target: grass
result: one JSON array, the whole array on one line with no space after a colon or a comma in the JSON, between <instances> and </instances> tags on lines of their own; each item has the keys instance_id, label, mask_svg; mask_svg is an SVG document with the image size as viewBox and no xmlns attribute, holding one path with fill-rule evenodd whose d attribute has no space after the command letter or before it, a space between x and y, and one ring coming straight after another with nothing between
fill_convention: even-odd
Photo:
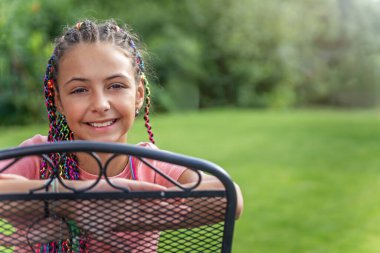
<instances>
[{"instance_id":1,"label":"grass","mask_svg":"<svg viewBox=\"0 0 380 253\"><path fill-rule=\"evenodd\" d=\"M160 148L210 160L224 167L241 187L245 198L245 206L243 215L237 223L234 239L233 252L241 253L294 252L311 253L340 252L349 253L380 252L380 225L380 173L379 169L380 161L380 113L373 111L358 111L306 110L285 112L238 110L213 110L196 113L152 116L153 130L156 134L157 143ZM46 126L37 126L0 128L0 147L4 148L17 145L22 140L38 132L46 133ZM134 143L147 139L143 127L143 122L139 120L130 134L129 142Z\"/></svg>"}]
</instances>

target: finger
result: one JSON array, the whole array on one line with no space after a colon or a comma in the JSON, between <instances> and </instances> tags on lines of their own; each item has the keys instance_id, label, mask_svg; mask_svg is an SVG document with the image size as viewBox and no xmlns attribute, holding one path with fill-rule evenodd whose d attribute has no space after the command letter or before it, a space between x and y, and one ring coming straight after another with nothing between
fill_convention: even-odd
<instances>
[{"instance_id":1,"label":"finger","mask_svg":"<svg viewBox=\"0 0 380 253\"><path fill-rule=\"evenodd\" d=\"M158 214L145 214L144 216L140 216L138 220L138 224L136 221L134 225L144 226L145 228L149 228L149 226L155 226L160 225L160 226L164 225L173 224L178 224L182 222L185 218L186 217L178 213L173 213L169 215L167 214L162 214L156 215Z\"/></svg>"},{"instance_id":2,"label":"finger","mask_svg":"<svg viewBox=\"0 0 380 253\"><path fill-rule=\"evenodd\" d=\"M184 216L191 212L191 207L182 204L180 205L174 205L170 203L163 201L162 200L159 204L152 202L139 206L139 208L143 213L148 214L153 214L160 215L165 214L168 216L175 214L178 214Z\"/></svg>"},{"instance_id":3,"label":"finger","mask_svg":"<svg viewBox=\"0 0 380 253\"><path fill-rule=\"evenodd\" d=\"M162 200L158 199L141 199L139 200L138 201L139 205L138 208L143 208L146 204L146 206L153 205L159 205Z\"/></svg>"},{"instance_id":4,"label":"finger","mask_svg":"<svg viewBox=\"0 0 380 253\"><path fill-rule=\"evenodd\" d=\"M160 203L165 202L171 204L175 206L185 204L186 200L187 199L176 197L174 198L156 199L139 199L138 202L141 205L150 205L148 204L160 205Z\"/></svg>"},{"instance_id":5,"label":"finger","mask_svg":"<svg viewBox=\"0 0 380 253\"><path fill-rule=\"evenodd\" d=\"M90 189L91 192L108 191L119 191L121 190L114 187L114 186L127 189L127 190L132 191L165 191L167 188L163 186L156 184L146 182L142 181L129 180L127 179L116 178L114 179L110 179L111 184L104 180L101 180L96 186L96 187Z\"/></svg>"},{"instance_id":6,"label":"finger","mask_svg":"<svg viewBox=\"0 0 380 253\"><path fill-rule=\"evenodd\" d=\"M126 186L127 187L132 191L165 191L167 188L163 186L146 182L140 181L129 181Z\"/></svg>"},{"instance_id":7,"label":"finger","mask_svg":"<svg viewBox=\"0 0 380 253\"><path fill-rule=\"evenodd\" d=\"M165 202L175 205L178 205L183 204L187 201L186 200L185 198L176 197L174 198L169 198L165 199Z\"/></svg>"}]
</instances>

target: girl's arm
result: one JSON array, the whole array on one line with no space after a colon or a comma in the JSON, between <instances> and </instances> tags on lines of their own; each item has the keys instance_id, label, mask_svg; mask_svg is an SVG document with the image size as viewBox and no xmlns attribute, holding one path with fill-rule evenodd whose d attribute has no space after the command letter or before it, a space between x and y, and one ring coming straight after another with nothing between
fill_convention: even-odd
<instances>
[{"instance_id":1,"label":"girl's arm","mask_svg":"<svg viewBox=\"0 0 380 253\"><path fill-rule=\"evenodd\" d=\"M139 219L128 220L128 216L126 219L115 221L112 201L102 200L92 201L82 200L80 207L71 205L64 209L59 209L56 214L70 220L74 220L79 227L88 231L97 239L102 238L106 235L110 235L113 229L122 225L128 224L129 228L140 227L150 220L146 218L145 213L141 213ZM0 218L5 219L23 234L28 228L29 224L34 221L41 218L45 215L43 201L38 201L32 206L30 202L20 201L16 207L0 200L0 209L1 211ZM0 174L0 194L26 194L32 189L42 187L48 180L30 180L18 175L4 175ZM50 220L42 219L40 226L38 226L38 238L31 238L32 243L43 243L63 239L56 236L62 233L62 226L59 225L59 220ZM121 187L126 187L133 191L166 191L165 187L151 183L122 179L111 179L112 183ZM78 181L70 181L63 182L68 186L79 189L86 188L94 183L94 180ZM90 190L91 192L102 191L119 191L108 184L105 180L101 180L95 188ZM89 210L97 211L103 215L103 220L98 224L93 218L93 212L88 213L83 211L83 205ZM0 241L12 243L13 240L8 236L0 234ZM17 238L17 243L26 245L27 243L25 236L18 237L14 234ZM71 191L58 184L56 191L62 193ZM44 222L52 223L58 221L57 226L41 226ZM150 202L140 204L139 209L148 206L154 205ZM133 200L125 200L127 206L135 206ZM107 219L112 226L103 226ZM56 200L56 206L60 206L60 200ZM53 231L51 227L57 227L58 231ZM63 234L68 234L68 231L63 231ZM11 245L2 245L5 246L13 246Z\"/></svg>"},{"instance_id":2,"label":"girl's arm","mask_svg":"<svg viewBox=\"0 0 380 253\"><path fill-rule=\"evenodd\" d=\"M30 180L26 177L15 174L0 174L0 181L1 179L0 188L0 194L19 193L28 193L32 189L41 187L45 184L46 180Z\"/></svg>"},{"instance_id":3,"label":"girl's arm","mask_svg":"<svg viewBox=\"0 0 380 253\"><path fill-rule=\"evenodd\" d=\"M197 205L199 206L203 206L203 209L193 209L190 215L194 216L194 219L199 219L199 217L202 217L202 213L210 213L210 210L215 210L219 211L215 213L215 220L209 223L219 222L223 217L223 212L219 210L223 203L217 203L217 201L211 199L207 205ZM224 190L223 184L215 177L201 172L202 179L200 185L194 190ZM198 174L188 168L180 177L178 181L180 183L184 186L188 186L189 187L195 184L198 180ZM241 215L243 211L243 197L239 186L235 183L234 183L236 191L237 196L237 204L235 216L237 220ZM197 204L197 198L191 203L187 201L185 205L194 206ZM177 187L173 187L168 190L177 190Z\"/></svg>"},{"instance_id":4,"label":"girl's arm","mask_svg":"<svg viewBox=\"0 0 380 253\"><path fill-rule=\"evenodd\" d=\"M152 201L148 202L146 207L141 209L141 214L139 222L141 228L141 224L147 223L147 228L151 230L154 229L161 230L198 227L204 225L209 225L224 221L225 215L225 206L226 202L225 198L187 198L189 199L176 200L172 199ZM201 173L202 179L200 185L194 190L224 190L224 186L216 177ZM188 169L183 172L178 181L183 187L192 187L198 180L198 174L191 170ZM237 220L241 216L243 208L243 197L239 186L235 184L237 199L237 204L235 216ZM123 231L131 229L131 224L125 221L120 221L126 223L118 227L118 231ZM148 224L154 217L159 218L159 222L155 222L154 224ZM175 187L169 187L167 191L183 191Z\"/></svg>"},{"instance_id":5,"label":"girl's arm","mask_svg":"<svg viewBox=\"0 0 380 253\"><path fill-rule=\"evenodd\" d=\"M143 201L138 204L139 214L139 218L129 219L125 217L116 222L109 202L105 200L99 200L95 202L87 201L86 207L92 210L98 210L103 213L103 217L112 220L113 227L105 227L101 224L94 224L94 220L80 208L72 207L59 215L67 217L68 219L75 220L79 227L89 231L96 237L100 238L114 231L123 231L140 230L145 227L149 230L161 230L187 227L189 225L181 222L191 219L199 222L193 225L197 226L216 223L223 220L223 210L224 202L210 199L208 204L200 203L198 199L192 200L188 200L184 203L179 200L169 200L165 201L159 200L147 201ZM1 180L0 189L0 194L15 193L28 193L30 189L41 187L46 183L46 180L28 180L22 177L15 175L0 175L0 179L9 179L7 180ZM30 210L30 205L25 204L25 208L22 208L23 202L21 202L16 211L2 213L1 218L5 218L16 227L25 229L22 220L29 221L44 215L43 210L43 203L40 201L41 207L33 207L33 214ZM177 190L173 187L168 189L159 185L140 181L136 181L124 179L112 179L112 183L119 186L127 187L132 191L154 191ZM219 190L224 189L223 185L215 178L206 174L202 174L202 179L201 183L195 190ZM190 170L186 170L179 179L180 184L192 186L198 179L198 175ZM85 188L93 184L93 180L87 180L85 181L64 181L69 186L75 188ZM90 191L118 191L108 184L105 180L101 180L95 189ZM238 218L241 214L243 206L243 199L239 188L236 184L237 196L237 206L236 217ZM41 238L51 241L58 238L52 238L52 231L40 231L40 234L47 234ZM61 185L56 189L60 192L70 192ZM205 212L210 214L202 222ZM128 206L137 206L132 200ZM151 222L159 217L159 222ZM0 209L4 208L0 201ZM215 214L210 213L210 210L214 210ZM36 210L40 210L40 213L36 213ZM6 213L11 214L8 218ZM11 218L17 217L16 221ZM198 207L203 205L203 209Z\"/></svg>"}]
</instances>

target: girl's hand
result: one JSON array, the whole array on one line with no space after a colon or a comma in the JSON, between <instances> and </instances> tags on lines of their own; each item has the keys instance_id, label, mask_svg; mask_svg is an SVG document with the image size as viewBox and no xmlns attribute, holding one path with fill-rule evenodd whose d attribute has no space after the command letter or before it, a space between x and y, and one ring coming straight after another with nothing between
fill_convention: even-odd
<instances>
[{"instance_id":1,"label":"girl's hand","mask_svg":"<svg viewBox=\"0 0 380 253\"><path fill-rule=\"evenodd\" d=\"M142 200L138 201L132 200L116 200L119 202L105 201L99 200L95 203L91 201L86 202L86 207L93 208L100 207L104 210L99 210L95 217L84 213L77 214L76 220L79 227L88 233L89 237L97 241L105 242L114 240L114 236L122 236L125 234L136 232L140 233L150 231L160 231L177 228L179 224L185 220L187 215L191 212L191 208L181 203L180 201L171 199L166 201L157 200ZM122 206L120 201L123 201ZM118 209L119 206L123 208Z\"/></svg>"},{"instance_id":2,"label":"girl's hand","mask_svg":"<svg viewBox=\"0 0 380 253\"><path fill-rule=\"evenodd\" d=\"M192 209L185 205L179 199L161 199L163 200L153 199L138 200L132 199L120 199L118 200L83 200L80 204L83 208L77 208L74 212L70 212L66 214L70 219L75 219L80 227L93 234L100 236L105 233L113 231L115 232L126 231L138 231L162 230L170 228L184 220L186 216ZM110 182L119 187L127 188L131 191L166 191L168 188L159 185L146 182L123 179L112 179ZM101 181L97 187L90 191L119 191L111 187L106 181Z\"/></svg>"},{"instance_id":3,"label":"girl's hand","mask_svg":"<svg viewBox=\"0 0 380 253\"><path fill-rule=\"evenodd\" d=\"M179 224L184 221L187 215L191 212L191 208L178 199L144 200L127 199L105 200L100 199L98 200L82 200L76 204L72 201L70 206L67 202L73 200L58 200L51 204L55 206L54 211L57 218L48 217L40 220L33 226L32 233L29 237L32 243L45 243L50 241L54 241L68 237L68 229L65 223L58 217L64 217L68 220L74 220L79 228L83 230L96 240L102 240L116 235L116 232L147 231L162 230L175 228ZM11 246L16 240L19 245L26 244L25 234L28 229L25 225L39 217L43 217L43 202L38 202L42 207L37 207L33 206L33 210L42 210L39 214L34 212L32 218L29 205L22 209L29 215L11 215L11 217L17 217L17 220L9 220L16 229L15 238L12 239L12 234L8 239L0 238L3 242L7 240ZM111 179L112 183L118 186L127 188L131 191L167 191L166 187L146 182L123 179ZM90 191L108 191L112 192L120 190L114 188L108 184L105 180L101 180L97 186ZM64 181L69 186L75 188L83 188L94 183L93 181ZM10 175L5 178L14 179L21 179L17 176ZM60 185L59 192L70 191ZM20 233L24 235L20 237Z\"/></svg>"},{"instance_id":4,"label":"girl's hand","mask_svg":"<svg viewBox=\"0 0 380 253\"><path fill-rule=\"evenodd\" d=\"M155 184L142 181L137 181L128 179L116 178L110 178L110 182L117 187L129 189L127 190L132 191L165 191L167 188L163 186ZM121 190L114 187L108 183L105 179L101 179L96 186L85 192L120 192ZM96 180L87 180L79 181L67 180L63 180L63 183L67 186L78 190L83 189L90 187L94 184ZM62 184L57 184L57 188L56 191L62 193L72 192L72 190L66 189Z\"/></svg>"},{"instance_id":5,"label":"girl's hand","mask_svg":"<svg viewBox=\"0 0 380 253\"><path fill-rule=\"evenodd\" d=\"M116 186L118 187L130 189L128 190L132 191L165 191L168 189L165 187L160 185L142 181L137 181L128 179L116 178L114 179L110 179L111 183ZM109 184L106 180L101 180L97 186L93 189L91 189L92 192L105 191L121 191L117 189L116 189Z\"/></svg>"},{"instance_id":6,"label":"girl's hand","mask_svg":"<svg viewBox=\"0 0 380 253\"><path fill-rule=\"evenodd\" d=\"M140 200L136 210L134 211L132 216L126 215L124 219L124 223L122 223L113 230L115 231L140 231L163 230L170 229L184 221L186 217L191 211L190 207L175 199L169 199L161 200L157 199L151 200L145 199L147 200Z\"/></svg>"}]
</instances>

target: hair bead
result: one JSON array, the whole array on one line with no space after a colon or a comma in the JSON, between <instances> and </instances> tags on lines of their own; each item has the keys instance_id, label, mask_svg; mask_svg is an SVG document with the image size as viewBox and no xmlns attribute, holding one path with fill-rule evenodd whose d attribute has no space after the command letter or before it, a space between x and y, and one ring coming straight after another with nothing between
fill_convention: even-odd
<instances>
[{"instance_id":1,"label":"hair bead","mask_svg":"<svg viewBox=\"0 0 380 253\"><path fill-rule=\"evenodd\" d=\"M84 22L78 22L75 27L77 27L75 28L79 30L83 23Z\"/></svg>"}]
</instances>

